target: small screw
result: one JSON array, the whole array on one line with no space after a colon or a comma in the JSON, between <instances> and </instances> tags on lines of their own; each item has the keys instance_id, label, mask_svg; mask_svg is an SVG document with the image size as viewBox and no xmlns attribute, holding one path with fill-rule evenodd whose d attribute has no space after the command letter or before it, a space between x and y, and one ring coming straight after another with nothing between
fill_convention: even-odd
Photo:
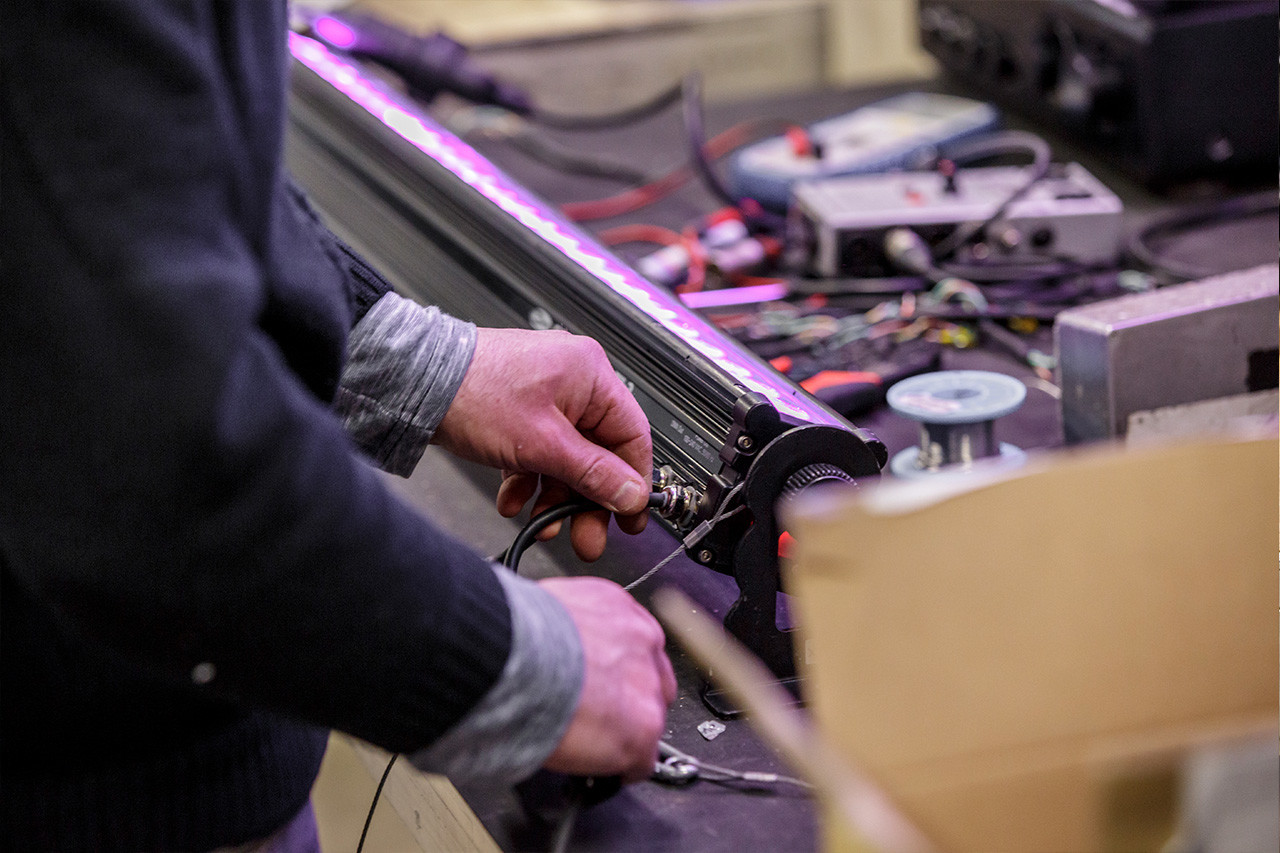
<instances>
[{"instance_id":1,"label":"small screw","mask_svg":"<svg viewBox=\"0 0 1280 853\"><path fill-rule=\"evenodd\" d=\"M736 444L739 449L743 451L748 451L752 450L754 446L754 442L751 436L745 434L738 437Z\"/></svg>"},{"instance_id":2,"label":"small screw","mask_svg":"<svg viewBox=\"0 0 1280 853\"><path fill-rule=\"evenodd\" d=\"M709 549L703 549L698 552L697 557L698 562L705 564L710 563L714 557L714 552Z\"/></svg>"}]
</instances>

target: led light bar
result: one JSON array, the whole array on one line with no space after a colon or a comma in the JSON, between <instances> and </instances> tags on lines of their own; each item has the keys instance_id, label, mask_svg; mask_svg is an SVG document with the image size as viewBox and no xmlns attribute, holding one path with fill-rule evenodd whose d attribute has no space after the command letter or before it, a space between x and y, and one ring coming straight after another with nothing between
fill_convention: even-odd
<instances>
[{"instance_id":1,"label":"led light bar","mask_svg":"<svg viewBox=\"0 0 1280 853\"><path fill-rule=\"evenodd\" d=\"M443 166L498 207L599 280L698 350L748 387L763 394L782 413L812 423L838 423L839 417L768 369L762 369L756 358L733 346L699 316L685 310L670 293L653 285L559 214L511 180L469 146L422 114L419 110L313 40L291 32L290 45L294 57L382 122L385 126Z\"/></svg>"},{"instance_id":2,"label":"led light bar","mask_svg":"<svg viewBox=\"0 0 1280 853\"><path fill-rule=\"evenodd\" d=\"M883 444L830 410L683 305L672 293L648 281L566 218L423 113L422 108L374 72L299 34L289 35L295 62L286 153L290 168L340 236L377 265L399 291L481 325L562 328L597 339L647 415L653 432L655 466L680 493L684 511L663 517L696 560L735 577L751 605L736 632L751 647L778 643L754 635L776 634L777 533L773 504L793 477L818 463L846 479L877 474L885 461ZM731 503L748 508L706 535L694 534L711 518L724 517ZM789 668L790 648L783 642L770 664L777 671Z\"/></svg>"}]
</instances>

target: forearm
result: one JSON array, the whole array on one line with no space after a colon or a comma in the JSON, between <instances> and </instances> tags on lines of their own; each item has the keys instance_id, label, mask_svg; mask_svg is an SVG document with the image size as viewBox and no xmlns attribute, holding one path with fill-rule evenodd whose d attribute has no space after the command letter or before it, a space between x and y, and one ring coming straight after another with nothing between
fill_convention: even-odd
<instances>
[{"instance_id":1,"label":"forearm","mask_svg":"<svg viewBox=\"0 0 1280 853\"><path fill-rule=\"evenodd\" d=\"M583 681L584 665L581 642L570 615L560 602L534 582L521 578L503 567L492 567L503 586L512 615L512 649L502 676L480 703L434 745L409 756L414 765L425 771L448 775L455 783L483 779L514 783L529 776L541 766L563 738L576 707Z\"/></svg>"},{"instance_id":2,"label":"forearm","mask_svg":"<svg viewBox=\"0 0 1280 853\"><path fill-rule=\"evenodd\" d=\"M348 343L348 359L341 376L335 404L348 432L365 453L383 470L406 477L412 472L450 404L470 364L476 341L475 326L446 315L433 307L424 307L390 292L375 303L352 330Z\"/></svg>"}]
</instances>

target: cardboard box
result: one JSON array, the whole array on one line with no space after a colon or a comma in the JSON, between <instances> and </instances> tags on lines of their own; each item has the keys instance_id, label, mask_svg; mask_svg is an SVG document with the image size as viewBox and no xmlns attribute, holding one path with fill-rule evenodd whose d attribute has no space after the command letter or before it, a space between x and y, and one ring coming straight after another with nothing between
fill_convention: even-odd
<instances>
[{"instance_id":1,"label":"cardboard box","mask_svg":"<svg viewBox=\"0 0 1280 853\"><path fill-rule=\"evenodd\" d=\"M909 819L944 851L1159 850L1178 826L1185 761L1206 746L1261 735L1274 749L1280 665L1277 653L1277 441L1269 439L1132 450L1095 449L1040 461L1012 475L928 480L804 496L786 522L798 542L785 574L811 662L807 696L819 727L848 763L879 783Z\"/></svg>"}]
</instances>

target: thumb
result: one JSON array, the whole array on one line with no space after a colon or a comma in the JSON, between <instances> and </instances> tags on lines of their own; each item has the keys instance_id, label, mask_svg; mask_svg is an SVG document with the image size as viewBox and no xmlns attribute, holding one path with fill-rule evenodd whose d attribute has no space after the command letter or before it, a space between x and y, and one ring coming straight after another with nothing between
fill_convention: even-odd
<instances>
[{"instance_id":1,"label":"thumb","mask_svg":"<svg viewBox=\"0 0 1280 853\"><path fill-rule=\"evenodd\" d=\"M646 509L651 487L647 480L617 453L588 440L566 422L563 428L560 453L549 455L540 470L564 483L578 493L609 510L622 515L635 515Z\"/></svg>"}]
</instances>

